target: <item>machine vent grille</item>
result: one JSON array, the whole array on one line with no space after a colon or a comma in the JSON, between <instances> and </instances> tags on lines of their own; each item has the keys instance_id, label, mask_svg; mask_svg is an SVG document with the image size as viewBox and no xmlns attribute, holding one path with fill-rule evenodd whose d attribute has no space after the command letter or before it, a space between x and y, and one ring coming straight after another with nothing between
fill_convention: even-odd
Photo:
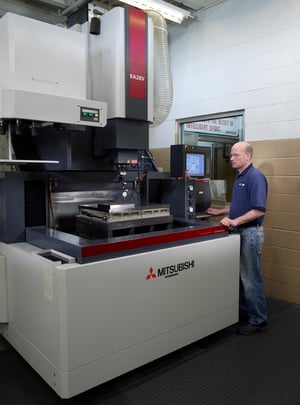
<instances>
[{"instance_id":1,"label":"machine vent grille","mask_svg":"<svg viewBox=\"0 0 300 405\"><path fill-rule=\"evenodd\" d=\"M25 227L39 226L46 225L46 208L45 187L45 183L37 181L26 181L24 185L25 201Z\"/></svg>"}]
</instances>

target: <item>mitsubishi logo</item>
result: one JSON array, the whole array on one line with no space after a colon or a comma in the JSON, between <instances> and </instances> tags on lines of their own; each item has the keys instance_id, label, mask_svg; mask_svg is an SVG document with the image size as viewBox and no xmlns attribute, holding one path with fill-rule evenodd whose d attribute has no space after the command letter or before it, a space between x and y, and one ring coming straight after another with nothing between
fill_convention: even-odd
<instances>
[{"instance_id":1,"label":"mitsubishi logo","mask_svg":"<svg viewBox=\"0 0 300 405\"><path fill-rule=\"evenodd\" d=\"M151 266L148 274L146 277L146 280L148 280L152 278L156 278L157 277L155 273L154 272L153 268Z\"/></svg>"},{"instance_id":2,"label":"mitsubishi logo","mask_svg":"<svg viewBox=\"0 0 300 405\"><path fill-rule=\"evenodd\" d=\"M178 276L184 272L184 273L188 270L198 269L197 268L195 264L195 260L194 259L190 259L188 260L179 262L163 266L164 267L158 267L155 272L152 266L149 268L149 272L146 276L146 280L158 278L163 277L164 279L176 276Z\"/></svg>"}]
</instances>

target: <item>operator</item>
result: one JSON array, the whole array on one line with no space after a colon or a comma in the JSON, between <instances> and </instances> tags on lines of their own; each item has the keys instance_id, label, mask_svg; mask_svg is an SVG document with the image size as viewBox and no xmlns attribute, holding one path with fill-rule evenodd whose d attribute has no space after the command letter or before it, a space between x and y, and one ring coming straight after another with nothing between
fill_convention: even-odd
<instances>
[{"instance_id":1,"label":"operator","mask_svg":"<svg viewBox=\"0 0 300 405\"><path fill-rule=\"evenodd\" d=\"M252 161L253 150L251 144L244 142L238 142L232 146L230 158L232 167L238 171L233 185L232 200L229 207L218 209L210 208L206 211L212 215L227 215L219 222L223 225L229 228L232 232L236 232L240 234L241 241L240 252L240 315L245 317L247 323L241 323L238 329L238 333L245 335L253 335L266 329L267 325L267 309L261 267L261 255L264 236L264 232L262 224L266 208L267 194L268 188L267 181L263 173L253 166Z\"/></svg>"}]
</instances>

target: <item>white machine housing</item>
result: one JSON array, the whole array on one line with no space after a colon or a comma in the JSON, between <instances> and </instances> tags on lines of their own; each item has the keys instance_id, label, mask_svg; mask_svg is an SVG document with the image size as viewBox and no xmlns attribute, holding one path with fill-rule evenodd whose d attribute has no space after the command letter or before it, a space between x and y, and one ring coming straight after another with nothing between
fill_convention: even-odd
<instances>
[{"instance_id":1,"label":"white machine housing","mask_svg":"<svg viewBox=\"0 0 300 405\"><path fill-rule=\"evenodd\" d=\"M0 313L5 323L0 324L0 332L63 399L73 396L211 334L236 322L238 317L239 265L239 235L233 235L147 252L84 264L54 262L38 255L39 249L27 243L0 244L0 251L7 261L0 260L0 279L6 282L7 290L0 289ZM8 299L6 318L4 313L6 295Z\"/></svg>"},{"instance_id":2,"label":"white machine housing","mask_svg":"<svg viewBox=\"0 0 300 405\"><path fill-rule=\"evenodd\" d=\"M115 7L109 13L105 13L101 18L101 37L93 36L90 37L91 72L93 85L91 89L92 95L92 99L105 101L108 105L108 119L113 118L126 118L126 85L127 80L126 75L126 56L125 17L125 9L120 7ZM147 121L153 122L153 103L154 95L153 78L154 72L153 57L153 24L151 18L147 18L147 90L148 104Z\"/></svg>"},{"instance_id":3,"label":"white machine housing","mask_svg":"<svg viewBox=\"0 0 300 405\"><path fill-rule=\"evenodd\" d=\"M60 27L10 13L6 13L0 20L0 119L24 119L40 121L97 126L105 126L107 117L107 104L99 100L88 100L88 57L87 34L70 30ZM81 106L86 111L99 112L99 116L94 120L82 120Z\"/></svg>"}]
</instances>

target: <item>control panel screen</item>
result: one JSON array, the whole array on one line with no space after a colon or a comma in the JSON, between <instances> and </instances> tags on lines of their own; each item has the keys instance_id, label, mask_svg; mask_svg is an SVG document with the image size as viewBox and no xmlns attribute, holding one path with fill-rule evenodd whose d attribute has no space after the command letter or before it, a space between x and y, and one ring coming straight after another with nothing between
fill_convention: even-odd
<instances>
[{"instance_id":1,"label":"control panel screen","mask_svg":"<svg viewBox=\"0 0 300 405\"><path fill-rule=\"evenodd\" d=\"M188 175L194 177L201 177L205 176L205 154L199 153L186 153L186 170Z\"/></svg>"}]
</instances>

